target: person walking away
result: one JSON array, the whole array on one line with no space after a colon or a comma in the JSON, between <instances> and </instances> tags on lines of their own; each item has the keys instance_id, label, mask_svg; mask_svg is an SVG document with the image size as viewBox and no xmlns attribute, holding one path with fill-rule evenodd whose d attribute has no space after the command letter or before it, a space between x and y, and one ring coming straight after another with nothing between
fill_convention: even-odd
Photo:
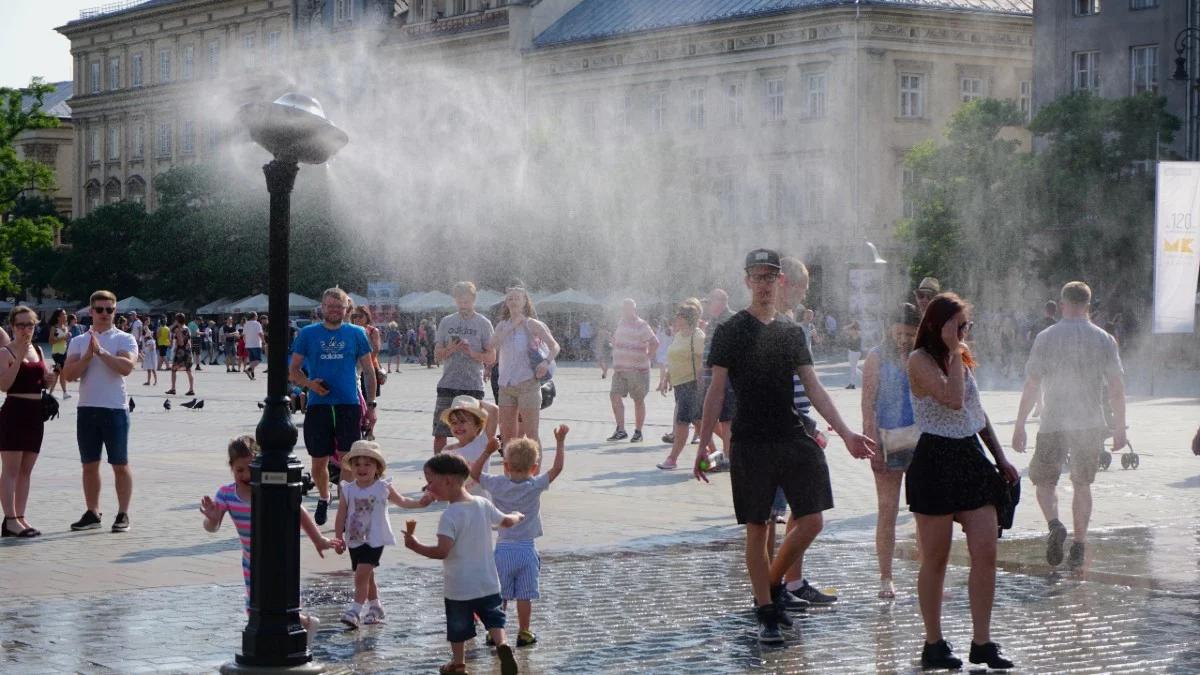
<instances>
[{"instance_id":1,"label":"person walking away","mask_svg":"<svg viewBox=\"0 0 1200 675\"><path fill-rule=\"evenodd\" d=\"M914 418L921 432L907 475L906 499L916 523L922 553L917 588L925 635L921 658L922 667L958 669L962 665L943 636L941 620L945 573L956 521L965 531L970 559L968 590L973 630L969 659L972 664L986 663L989 668L1006 669L1014 665L1002 656L999 645L991 641L991 615L994 601L998 510L1008 502L1007 484L1019 481L1019 473L1006 459L983 407L972 371L975 363L964 341L970 330L970 307L956 295L946 292L933 298L922 317L907 366ZM996 466L987 461L979 442L981 438L993 456Z\"/></svg>"},{"instance_id":2,"label":"person walking away","mask_svg":"<svg viewBox=\"0 0 1200 675\"><path fill-rule=\"evenodd\" d=\"M54 364L53 371L56 376L61 375L61 370L65 362L68 342L72 336L68 327L67 313L64 309L60 308L53 311L49 322L50 326L50 339L52 360ZM58 383L61 388L63 401L72 398L67 390L65 378L56 377ZM137 321L139 328L142 322Z\"/></svg>"},{"instance_id":3,"label":"person walking away","mask_svg":"<svg viewBox=\"0 0 1200 675\"><path fill-rule=\"evenodd\" d=\"M1063 286L1060 294L1062 319L1041 331L1036 338L1026 366L1026 377L1013 433L1012 446L1019 453L1027 449L1026 420L1041 392L1044 405L1034 453L1027 471L1036 488L1037 500L1049 528L1046 558L1051 567L1063 561L1063 548L1068 532L1059 518L1057 487L1062 465L1068 464L1073 491L1072 503L1073 531L1067 566L1076 570L1084 564L1092 501L1091 486L1095 478L1104 437L1111 432L1114 452L1126 445L1126 411L1122 365L1116 340L1088 319L1092 295L1090 287L1082 281L1072 281ZM1111 430L1104 419L1103 395L1106 386L1113 420Z\"/></svg>"},{"instance_id":4,"label":"person walking away","mask_svg":"<svg viewBox=\"0 0 1200 675\"><path fill-rule=\"evenodd\" d=\"M128 458L129 414L127 407L128 397L124 379L133 369L138 353L136 341L132 336L113 327L117 299L114 293L100 289L90 296L89 306L93 324L88 332L71 340L62 375L70 381L79 380L76 434L82 467L82 482L86 509L81 518L70 526L72 530L88 530L100 527L102 514L99 509L101 483L99 467L102 451L106 451L109 463L112 467L118 503L118 512L112 526L112 532L124 532L130 529L129 507L133 490L133 480Z\"/></svg>"},{"instance_id":5,"label":"person walking away","mask_svg":"<svg viewBox=\"0 0 1200 675\"><path fill-rule=\"evenodd\" d=\"M258 313L251 312L242 327L242 337L245 342L246 356L246 362L245 373L250 380L254 380L256 376L255 370L262 360L264 328L258 319Z\"/></svg>"},{"instance_id":6,"label":"person walking away","mask_svg":"<svg viewBox=\"0 0 1200 675\"><path fill-rule=\"evenodd\" d=\"M875 546L880 575L879 599L894 599L893 562L895 546L895 532L901 483L911 460L920 433L913 414L907 371L908 356L913 349L920 318L919 310L913 305L905 303L891 317L890 326L883 343L868 353L863 369L862 406L864 434L876 442L881 451L871 461L877 501L877 516L875 534Z\"/></svg>"},{"instance_id":7,"label":"person walking away","mask_svg":"<svg viewBox=\"0 0 1200 675\"><path fill-rule=\"evenodd\" d=\"M610 400L617 430L606 440L611 442L628 439L632 442L641 442L643 438L642 431L645 420L645 398L649 390L649 374L652 360L658 348L658 340L648 323L637 315L636 304L633 299L627 298L622 302L621 317L613 333L613 376L610 389ZM630 437L625 430L625 412L623 398L627 396L633 400L635 411L635 433Z\"/></svg>"}]
</instances>

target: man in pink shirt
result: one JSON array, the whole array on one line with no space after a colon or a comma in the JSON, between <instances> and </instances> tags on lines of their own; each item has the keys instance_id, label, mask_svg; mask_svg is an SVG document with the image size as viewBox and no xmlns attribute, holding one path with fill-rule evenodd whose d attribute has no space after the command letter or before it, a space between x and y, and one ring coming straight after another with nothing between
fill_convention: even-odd
<instances>
[{"instance_id":1,"label":"man in pink shirt","mask_svg":"<svg viewBox=\"0 0 1200 675\"><path fill-rule=\"evenodd\" d=\"M607 441L618 441L628 438L632 442L643 441L642 429L645 418L645 397L649 389L649 377L651 362L659 343L652 329L646 321L637 316L635 301L627 298L622 303L621 318L612 334L612 351L613 375L611 382L610 397L617 428ZM626 432L624 426L625 417L623 399L626 395L634 400L636 432L630 437Z\"/></svg>"}]
</instances>

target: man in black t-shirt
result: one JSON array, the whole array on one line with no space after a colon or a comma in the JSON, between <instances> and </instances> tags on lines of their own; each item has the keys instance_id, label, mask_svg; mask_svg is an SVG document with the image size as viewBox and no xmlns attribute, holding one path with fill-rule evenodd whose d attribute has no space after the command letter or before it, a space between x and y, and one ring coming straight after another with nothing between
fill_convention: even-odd
<instances>
[{"instance_id":1,"label":"man in black t-shirt","mask_svg":"<svg viewBox=\"0 0 1200 675\"><path fill-rule=\"evenodd\" d=\"M712 382L706 394L694 475L700 480L707 480L701 467L723 403L726 381L730 382L738 402L732 421L731 485L737 522L746 526L746 562L755 598L760 643L782 643L779 624L791 625L785 607L783 576L823 527L822 512L834 506L825 455L804 429L794 402L793 372L799 375L813 407L829 422L856 458L872 457L875 443L848 428L818 380L802 329L795 323L776 321L776 297L781 287L780 256L776 251L761 249L749 252L745 264L745 282L753 297L750 307L726 321L714 333L708 364L712 370ZM795 525L785 536L773 561L768 564L767 531L776 488L782 488L792 512Z\"/></svg>"}]
</instances>

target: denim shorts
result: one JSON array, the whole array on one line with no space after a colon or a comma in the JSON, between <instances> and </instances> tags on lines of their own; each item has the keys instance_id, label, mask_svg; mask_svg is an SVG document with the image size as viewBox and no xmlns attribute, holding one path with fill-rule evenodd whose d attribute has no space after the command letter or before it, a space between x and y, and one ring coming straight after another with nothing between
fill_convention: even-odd
<instances>
[{"instance_id":1,"label":"denim shorts","mask_svg":"<svg viewBox=\"0 0 1200 675\"><path fill-rule=\"evenodd\" d=\"M262 358L262 348L247 348L248 360L252 362L261 362Z\"/></svg>"},{"instance_id":2,"label":"denim shorts","mask_svg":"<svg viewBox=\"0 0 1200 675\"><path fill-rule=\"evenodd\" d=\"M128 465L128 437L130 424L128 411L123 408L79 407L77 411L77 440L81 463L86 464L100 461L102 449L107 451L108 462L112 465Z\"/></svg>"},{"instance_id":3,"label":"denim shorts","mask_svg":"<svg viewBox=\"0 0 1200 675\"><path fill-rule=\"evenodd\" d=\"M506 619L501 597L499 593L470 600L458 600L444 599L446 612L447 628L447 641L454 643L464 642L476 636L474 616L477 615L487 629L504 628Z\"/></svg>"}]
</instances>

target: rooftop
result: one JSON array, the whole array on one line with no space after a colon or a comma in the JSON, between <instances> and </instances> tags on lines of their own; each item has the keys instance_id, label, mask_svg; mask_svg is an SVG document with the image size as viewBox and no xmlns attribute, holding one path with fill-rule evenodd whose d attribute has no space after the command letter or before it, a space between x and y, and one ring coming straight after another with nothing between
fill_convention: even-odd
<instances>
[{"instance_id":1,"label":"rooftop","mask_svg":"<svg viewBox=\"0 0 1200 675\"><path fill-rule=\"evenodd\" d=\"M543 47L591 41L673 28L789 13L809 9L842 6L908 7L929 10L1032 16L1033 0L862 0L857 3L853 0L653 0L583 0L534 40L534 46Z\"/></svg>"},{"instance_id":2,"label":"rooftop","mask_svg":"<svg viewBox=\"0 0 1200 675\"><path fill-rule=\"evenodd\" d=\"M71 110L66 101L73 95L73 81L50 83L55 87L55 91L46 94L43 98L42 112L50 116L62 119L71 117ZM30 110L36 99L31 95L25 95L22 99L22 110L26 112Z\"/></svg>"},{"instance_id":3,"label":"rooftop","mask_svg":"<svg viewBox=\"0 0 1200 675\"><path fill-rule=\"evenodd\" d=\"M82 23L103 18L108 18L115 15L177 2L181 0L121 0L81 10L79 18L68 23L69 25Z\"/></svg>"}]
</instances>

